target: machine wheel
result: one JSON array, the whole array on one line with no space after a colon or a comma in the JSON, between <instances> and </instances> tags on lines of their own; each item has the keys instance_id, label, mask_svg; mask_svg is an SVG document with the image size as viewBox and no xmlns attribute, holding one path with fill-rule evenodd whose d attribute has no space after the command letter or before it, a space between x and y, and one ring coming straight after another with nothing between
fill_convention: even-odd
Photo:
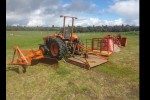
<instances>
[{"instance_id":1,"label":"machine wheel","mask_svg":"<svg viewBox=\"0 0 150 100\"><path fill-rule=\"evenodd\" d=\"M40 45L39 48L42 52L43 55L47 55L48 51L45 49L44 45Z\"/></svg>"},{"instance_id":2,"label":"machine wheel","mask_svg":"<svg viewBox=\"0 0 150 100\"><path fill-rule=\"evenodd\" d=\"M63 41L59 38L52 38L54 39L50 39L48 49L49 47L49 53L52 58L55 58L60 60L61 58L65 57L65 55L67 51L67 50Z\"/></svg>"},{"instance_id":3,"label":"machine wheel","mask_svg":"<svg viewBox=\"0 0 150 100\"><path fill-rule=\"evenodd\" d=\"M126 46L128 41L127 38L122 38L121 43L121 45L125 47Z\"/></svg>"}]
</instances>

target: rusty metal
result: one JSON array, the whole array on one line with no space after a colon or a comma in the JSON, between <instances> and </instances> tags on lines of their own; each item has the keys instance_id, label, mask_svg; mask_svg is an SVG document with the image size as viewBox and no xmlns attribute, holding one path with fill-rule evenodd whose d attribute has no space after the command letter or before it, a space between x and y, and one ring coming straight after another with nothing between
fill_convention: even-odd
<instances>
[{"instance_id":1,"label":"rusty metal","mask_svg":"<svg viewBox=\"0 0 150 100\"><path fill-rule=\"evenodd\" d=\"M72 42L72 36L74 28L74 19L78 19L76 18L78 17L66 16L61 15L60 17L64 17L63 28L64 28L63 31L63 35L64 37L66 33L65 30L65 19L68 18L72 18L72 26L70 39Z\"/></svg>"},{"instance_id":2,"label":"rusty metal","mask_svg":"<svg viewBox=\"0 0 150 100\"><path fill-rule=\"evenodd\" d=\"M82 48L88 52L88 54L92 54L97 56L102 59L107 60L104 56L100 56L102 55L98 53L100 52L93 51L92 49L84 47L84 46L78 43L77 46Z\"/></svg>"},{"instance_id":3,"label":"rusty metal","mask_svg":"<svg viewBox=\"0 0 150 100\"><path fill-rule=\"evenodd\" d=\"M66 32L65 34L65 17L66 19L65 15L64 17L63 28L64 26L63 34L65 37Z\"/></svg>"},{"instance_id":4,"label":"rusty metal","mask_svg":"<svg viewBox=\"0 0 150 100\"><path fill-rule=\"evenodd\" d=\"M108 38L94 38L90 39L86 39L86 47L88 47L88 45L92 45L88 48L91 48L91 51L87 51L90 53L95 52L97 54L104 56L110 56L112 53L113 52L109 50L109 45Z\"/></svg>"},{"instance_id":5,"label":"rusty metal","mask_svg":"<svg viewBox=\"0 0 150 100\"><path fill-rule=\"evenodd\" d=\"M127 38L123 37L121 40L121 45L125 47L126 46L128 42Z\"/></svg>"},{"instance_id":6,"label":"rusty metal","mask_svg":"<svg viewBox=\"0 0 150 100\"><path fill-rule=\"evenodd\" d=\"M77 55L67 58L66 61L67 62L74 65L88 69L89 69L98 65L102 64L106 62L108 62L108 60L104 57L99 54L100 53L92 50L92 49L85 47L82 45L78 43L77 44L76 46L83 48L85 51L86 49L86 53L83 53L81 55ZM86 54L89 56L85 56L85 54Z\"/></svg>"},{"instance_id":7,"label":"rusty metal","mask_svg":"<svg viewBox=\"0 0 150 100\"><path fill-rule=\"evenodd\" d=\"M121 36L119 35L114 36L112 35L104 35L104 37L102 38L98 38L86 39L86 47L82 46L84 45L78 44L76 44L80 47L84 49L88 53L88 57L85 57L81 55L82 56L74 56L70 58L67 58L66 60L67 62L77 66L89 69L98 65L108 62L108 60L103 56L109 56L113 53L114 49L114 43L118 44L118 46L126 46L127 44L127 38L121 38Z\"/></svg>"},{"instance_id":8,"label":"rusty metal","mask_svg":"<svg viewBox=\"0 0 150 100\"><path fill-rule=\"evenodd\" d=\"M72 36L74 27L74 17L72 17L72 28L70 40L73 41L71 40Z\"/></svg>"},{"instance_id":9,"label":"rusty metal","mask_svg":"<svg viewBox=\"0 0 150 100\"><path fill-rule=\"evenodd\" d=\"M113 34L115 35L109 34L104 34L104 38L112 38L114 42L115 45L116 43L118 47L122 48L122 47L127 45L127 41L128 41L126 37L123 37L119 34Z\"/></svg>"},{"instance_id":10,"label":"rusty metal","mask_svg":"<svg viewBox=\"0 0 150 100\"><path fill-rule=\"evenodd\" d=\"M74 65L88 69L92 68L93 67L97 66L104 63L108 62L108 60L99 58L98 56L90 54L88 54L88 58L86 58L81 56L77 56L66 59L67 62Z\"/></svg>"},{"instance_id":11,"label":"rusty metal","mask_svg":"<svg viewBox=\"0 0 150 100\"><path fill-rule=\"evenodd\" d=\"M99 41L100 45L100 54L104 56L110 56L112 53L114 49L114 44L113 44L114 43L110 44L110 39L111 39L113 43L113 40L110 38L104 38ZM111 47L112 44L112 48Z\"/></svg>"},{"instance_id":12,"label":"rusty metal","mask_svg":"<svg viewBox=\"0 0 150 100\"><path fill-rule=\"evenodd\" d=\"M92 47L91 43L92 39L86 39L86 48L90 48L92 49L92 48L91 45ZM91 47L89 47L89 46L90 46Z\"/></svg>"}]
</instances>

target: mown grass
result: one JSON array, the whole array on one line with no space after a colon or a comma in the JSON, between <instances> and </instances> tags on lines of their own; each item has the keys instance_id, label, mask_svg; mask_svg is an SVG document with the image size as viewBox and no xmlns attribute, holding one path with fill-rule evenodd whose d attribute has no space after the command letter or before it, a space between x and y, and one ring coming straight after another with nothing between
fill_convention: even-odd
<instances>
[{"instance_id":1,"label":"mown grass","mask_svg":"<svg viewBox=\"0 0 150 100\"><path fill-rule=\"evenodd\" d=\"M16 73L17 66L6 66L6 98L8 100L138 100L139 98L139 37L138 33L129 33L121 33L123 37L128 37L128 45L124 48L122 48L120 52L114 53L108 58L109 62L98 66L88 70L66 63L62 61L59 61L59 66L55 68L50 65L46 64L39 64L32 66L28 66L26 74L20 74ZM44 43L41 37L47 35L53 32L44 32L34 31L23 31L17 32L19 31L10 32L6 31L6 63L12 59L13 49L12 49L14 45L19 45L21 49L28 49L32 48L34 49L38 49L38 44ZM85 33L79 34L78 34L84 43L86 38L98 37L102 37L104 33ZM15 34L12 36L9 34L11 33ZM7 67L13 67L9 70Z\"/></svg>"}]
</instances>

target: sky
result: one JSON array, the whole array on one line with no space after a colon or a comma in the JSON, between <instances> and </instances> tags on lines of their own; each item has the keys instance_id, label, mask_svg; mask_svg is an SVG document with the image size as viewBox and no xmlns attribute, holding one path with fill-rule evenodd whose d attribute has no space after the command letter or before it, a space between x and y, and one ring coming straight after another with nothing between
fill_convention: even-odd
<instances>
[{"instance_id":1,"label":"sky","mask_svg":"<svg viewBox=\"0 0 150 100\"><path fill-rule=\"evenodd\" d=\"M19 25L22 26L50 26L50 28L53 24L55 26L62 27L63 25L63 18L60 18L60 15L77 17L77 19L75 19L74 25L77 26L97 26L106 25L110 26L117 25L123 25L121 24L128 25L126 24L131 25L139 26L139 0L6 0L6 25L10 25L15 26ZM70 25L71 27L71 18L67 18L66 21L66 25Z\"/></svg>"}]
</instances>

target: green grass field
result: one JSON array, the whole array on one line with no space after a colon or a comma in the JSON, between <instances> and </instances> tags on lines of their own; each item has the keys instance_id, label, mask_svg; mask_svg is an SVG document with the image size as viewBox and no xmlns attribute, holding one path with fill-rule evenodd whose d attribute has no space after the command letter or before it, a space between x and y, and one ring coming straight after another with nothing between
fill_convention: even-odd
<instances>
[{"instance_id":1,"label":"green grass field","mask_svg":"<svg viewBox=\"0 0 150 100\"><path fill-rule=\"evenodd\" d=\"M52 66L45 64L39 64L32 66L28 66L26 74L19 74L16 72L17 66L12 66L12 69L7 69L11 66L6 65L6 99L9 100L139 100L139 37L138 33L131 32L129 33L121 33L122 37L128 37L128 45L124 48L122 48L120 52L115 53L109 57L109 62L98 66L88 70L66 63L59 61L59 68L53 68ZM42 37L57 32L49 32L43 31L45 32L35 31L6 31L6 63L11 61L13 53L13 46L18 45L22 49L38 49L38 44L43 43ZM84 33L80 34L76 34L85 42L86 38L98 37L102 37L104 33Z\"/></svg>"}]
</instances>

